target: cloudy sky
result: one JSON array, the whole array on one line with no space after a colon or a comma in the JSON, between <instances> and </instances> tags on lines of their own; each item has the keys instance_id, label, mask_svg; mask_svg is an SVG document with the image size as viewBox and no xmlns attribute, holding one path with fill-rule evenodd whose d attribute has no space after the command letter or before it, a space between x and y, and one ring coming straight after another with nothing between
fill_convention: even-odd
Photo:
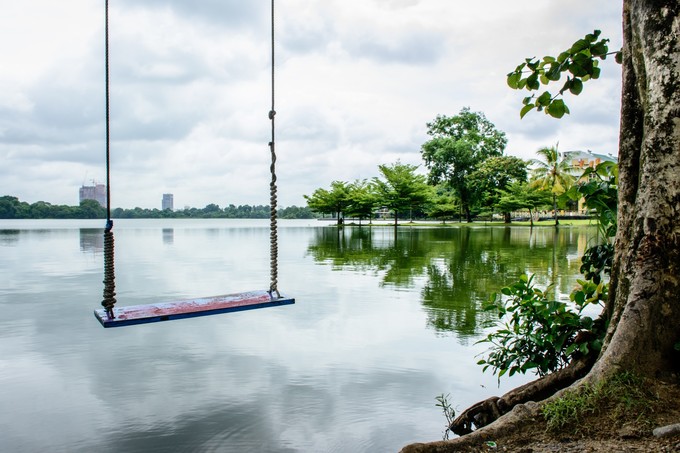
<instances>
[{"instance_id":1,"label":"cloudy sky","mask_svg":"<svg viewBox=\"0 0 680 453\"><path fill-rule=\"evenodd\" d=\"M277 166L280 206L305 205L303 196L336 180L350 181L378 176L377 165L396 162L422 165L420 146L428 139L425 125L439 114L453 116L466 106L483 114L508 136L506 154L532 159L537 148L558 143L561 150L589 149L601 153L617 153L621 69L610 59L603 63L603 78L586 85L580 97L567 99L572 114L559 121L535 113L519 120L522 93L507 89L504 76L526 57L556 54L587 33L600 28L615 50L621 46L621 2L608 0L475 0L276 0ZM162 193L174 193L175 207L269 203L270 22L270 0L110 0L111 122L112 207L160 208ZM105 181L104 1L0 0L0 195L16 195L21 201L76 205L80 185Z\"/></svg>"}]
</instances>

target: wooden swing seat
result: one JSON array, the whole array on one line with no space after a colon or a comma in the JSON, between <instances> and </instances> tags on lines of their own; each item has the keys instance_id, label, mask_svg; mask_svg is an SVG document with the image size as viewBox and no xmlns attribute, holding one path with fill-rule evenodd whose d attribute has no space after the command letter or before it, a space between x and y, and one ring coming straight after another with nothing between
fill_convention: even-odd
<instances>
[{"instance_id":1,"label":"wooden swing seat","mask_svg":"<svg viewBox=\"0 0 680 453\"><path fill-rule=\"evenodd\" d=\"M272 296L266 289L248 292L201 298L179 300L152 304L121 307L113 307L114 318L110 320L104 308L94 310L94 315L105 328L157 322L232 312L284 305L295 304L295 298L280 297Z\"/></svg>"}]
</instances>

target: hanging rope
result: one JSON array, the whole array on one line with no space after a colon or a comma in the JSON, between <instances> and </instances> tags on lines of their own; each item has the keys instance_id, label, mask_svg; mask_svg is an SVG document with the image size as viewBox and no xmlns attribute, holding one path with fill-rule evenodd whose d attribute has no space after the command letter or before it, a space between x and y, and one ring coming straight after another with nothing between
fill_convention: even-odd
<instances>
[{"instance_id":1,"label":"hanging rope","mask_svg":"<svg viewBox=\"0 0 680 453\"><path fill-rule=\"evenodd\" d=\"M275 171L276 158L275 147L275 117L276 113L275 108L275 17L274 0L271 0L271 108L269 112L269 118L271 121L271 140L269 144L271 159L270 171L271 175L270 190L270 269L271 280L269 293L272 298L276 295L277 299L281 297L277 289L278 277L278 251L277 228L277 187L276 183L277 179Z\"/></svg>"},{"instance_id":2,"label":"hanging rope","mask_svg":"<svg viewBox=\"0 0 680 453\"><path fill-rule=\"evenodd\" d=\"M108 4L108 0L105 3L105 83L106 87L105 91L106 101L106 202L107 220L104 235L104 286L102 306L106 309L107 315L110 319L114 319L113 308L116 302L115 295L114 249L113 222L111 219L110 184L110 96L109 87L110 83L109 78L109 32L108 25L109 21Z\"/></svg>"}]
</instances>

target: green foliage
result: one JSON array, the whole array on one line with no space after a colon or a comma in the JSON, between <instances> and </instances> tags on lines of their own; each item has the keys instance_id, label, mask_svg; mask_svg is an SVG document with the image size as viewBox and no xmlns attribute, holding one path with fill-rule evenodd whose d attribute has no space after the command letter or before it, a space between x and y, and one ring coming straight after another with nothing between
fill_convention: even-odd
<instances>
[{"instance_id":1,"label":"green foliage","mask_svg":"<svg viewBox=\"0 0 680 453\"><path fill-rule=\"evenodd\" d=\"M39 218L60 219L102 219L106 217L106 211L96 200L85 200L78 206L55 205L42 201L30 205L25 202L20 202L16 197L4 196L0 198L0 219L35 219ZM149 209L137 207L132 209L116 208L112 210L112 217L120 219L145 218L214 218L265 219L270 217L270 207L266 205L251 206L247 205L236 206L232 204L224 208L212 203L203 208L187 208L179 210L169 210ZM313 212L307 207L291 206L277 209L277 214L279 219L291 219L314 218Z\"/></svg>"},{"instance_id":2,"label":"green foliage","mask_svg":"<svg viewBox=\"0 0 680 453\"><path fill-rule=\"evenodd\" d=\"M342 214L350 204L350 184L340 181L332 181L330 190L319 188L315 190L311 196L303 195L307 202L308 206L312 211L324 214L335 214L340 224Z\"/></svg>"},{"instance_id":3,"label":"green foliage","mask_svg":"<svg viewBox=\"0 0 680 453\"><path fill-rule=\"evenodd\" d=\"M457 198L450 188L445 185L441 184L435 187L435 192L427 206L426 212L429 218L440 219L444 222L447 219L452 219L459 211L460 207Z\"/></svg>"},{"instance_id":4,"label":"green foliage","mask_svg":"<svg viewBox=\"0 0 680 453\"><path fill-rule=\"evenodd\" d=\"M427 124L429 134L432 138L421 146L421 153L425 164L429 171L429 180L430 184L446 183L453 189L464 210L470 222L472 211L478 200L477 193L470 187L467 176L473 172L488 158L496 156L502 156L507 140L504 133L496 129L494 125L480 112L473 112L467 107L461 110L459 114L451 117L438 115L433 122Z\"/></svg>"},{"instance_id":5,"label":"green foliage","mask_svg":"<svg viewBox=\"0 0 680 453\"><path fill-rule=\"evenodd\" d=\"M349 203L346 209L346 214L349 216L361 219L368 219L372 218L374 212L379 203L379 199L375 185L365 180L356 180L355 182L349 185L349 192L348 197Z\"/></svg>"},{"instance_id":6,"label":"green foliage","mask_svg":"<svg viewBox=\"0 0 680 453\"><path fill-rule=\"evenodd\" d=\"M499 380L506 372L510 376L518 372L523 373L529 370L535 370L541 376L563 368L570 361L570 355L576 353L587 354L592 346L587 343L575 344L575 336L582 330L590 330L593 326L593 319L579 315L587 303L579 304L577 312L571 310L565 303L548 299L547 293L535 287L532 281L534 276L521 275L518 281L500 291L504 297L493 294L483 308L487 311L494 311L503 322L503 326L480 341L492 344L487 358L476 362L484 366L483 371L491 366L494 374L498 373Z\"/></svg>"},{"instance_id":7,"label":"green foliage","mask_svg":"<svg viewBox=\"0 0 680 453\"><path fill-rule=\"evenodd\" d=\"M595 385L584 385L577 389L566 393L561 397L547 403L543 406L542 411L549 430L562 433L569 432L587 434L590 428L588 417L596 417L599 423L606 422L617 428L632 422L648 428L651 423L651 416L660 402L643 378L629 372L623 372L599 382Z\"/></svg>"},{"instance_id":8,"label":"green foliage","mask_svg":"<svg viewBox=\"0 0 680 453\"><path fill-rule=\"evenodd\" d=\"M395 213L395 223L396 225L398 213L410 210L423 208L432 199L433 189L427 184L425 176L416 174L418 166L400 163L399 161L390 165L378 165L382 178L373 178L376 189L381 205Z\"/></svg>"},{"instance_id":9,"label":"green foliage","mask_svg":"<svg viewBox=\"0 0 680 453\"><path fill-rule=\"evenodd\" d=\"M573 200L584 199L586 207L595 212L598 226L601 234L606 240L615 236L617 228L617 216L618 212L617 208L618 198L618 164L611 162L602 162L594 168L589 167L584 172L579 179L580 183L570 188L564 195Z\"/></svg>"},{"instance_id":10,"label":"green foliage","mask_svg":"<svg viewBox=\"0 0 680 453\"><path fill-rule=\"evenodd\" d=\"M591 79L599 78L601 70L599 66L599 61L604 60L611 54L608 47L609 39L600 38L601 30L596 30L573 43L571 47L560 53L557 57L551 56L546 56L541 59L537 58L528 58L507 75L507 83L510 88L520 90L537 91L554 82L559 82L563 74L566 74L566 79L557 93L554 94L546 90L539 95L533 94L524 98L522 102L523 106L519 113L522 118L531 110L542 111L554 118L561 118L570 111L561 96L567 92L577 96L583 91L583 83ZM617 61L620 62L620 52L617 52Z\"/></svg>"},{"instance_id":11,"label":"green foliage","mask_svg":"<svg viewBox=\"0 0 680 453\"><path fill-rule=\"evenodd\" d=\"M559 153L557 145L540 149L536 152L541 159L535 159L530 162L536 167L532 170L532 180L531 184L542 189L550 189L553 199L553 207L555 219L555 226L559 224L557 215L558 201L558 196L562 195L572 187L575 181L574 170L566 155Z\"/></svg>"},{"instance_id":12,"label":"green foliage","mask_svg":"<svg viewBox=\"0 0 680 453\"><path fill-rule=\"evenodd\" d=\"M438 402L436 406L441 408L447 422L443 436L443 439L446 440L449 438L450 427L455 418L455 411L448 399L451 394L444 395L443 393L434 399Z\"/></svg>"},{"instance_id":13,"label":"green foliage","mask_svg":"<svg viewBox=\"0 0 680 453\"><path fill-rule=\"evenodd\" d=\"M548 191L534 186L530 184L516 182L511 184L506 189L498 191L499 197L496 207L502 212L510 212L524 209L528 209L532 226L533 224L533 216L532 211L551 204L552 198L552 194Z\"/></svg>"},{"instance_id":14,"label":"green foliage","mask_svg":"<svg viewBox=\"0 0 680 453\"><path fill-rule=\"evenodd\" d=\"M592 169L588 169L581 178L583 182L569 189L568 196L574 198L583 197L587 206L596 211L599 229L603 234L600 242L588 248L584 253L580 270L585 278L578 280L579 286L571 292L570 299L577 311L571 311L565 303L548 300L545 292L532 286L532 279L522 275L518 282L501 290L506 300L493 295L485 309L497 312L499 318L510 318L500 330L491 333L481 341L492 344L488 357L478 362L486 369L490 366L501 376L506 373L524 372L535 367L540 376L562 368L576 355L586 355L601 350L607 319L594 320L581 314L585 307L592 304L604 305L608 298L608 281L611 271L614 249L611 239L616 233L618 167L611 163L603 163ZM576 335L582 332L585 340L576 342ZM550 155L556 158L556 152Z\"/></svg>"},{"instance_id":15,"label":"green foliage","mask_svg":"<svg viewBox=\"0 0 680 453\"><path fill-rule=\"evenodd\" d=\"M466 176L466 181L471 190L475 194L474 198L478 201L481 207L491 210L497 207L500 197L500 192L508 187L513 183L519 183L526 182L527 178L527 169L528 163L522 159L512 156L495 156L487 159L476 167L474 171Z\"/></svg>"}]
</instances>

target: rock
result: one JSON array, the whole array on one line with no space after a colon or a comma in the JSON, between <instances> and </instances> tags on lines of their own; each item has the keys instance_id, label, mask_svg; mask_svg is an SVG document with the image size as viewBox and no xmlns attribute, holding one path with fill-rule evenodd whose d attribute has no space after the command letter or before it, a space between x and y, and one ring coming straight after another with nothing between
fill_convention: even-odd
<instances>
[{"instance_id":1,"label":"rock","mask_svg":"<svg viewBox=\"0 0 680 453\"><path fill-rule=\"evenodd\" d=\"M653 435L658 438L676 436L680 435L680 423L675 424L657 428L653 430Z\"/></svg>"}]
</instances>

